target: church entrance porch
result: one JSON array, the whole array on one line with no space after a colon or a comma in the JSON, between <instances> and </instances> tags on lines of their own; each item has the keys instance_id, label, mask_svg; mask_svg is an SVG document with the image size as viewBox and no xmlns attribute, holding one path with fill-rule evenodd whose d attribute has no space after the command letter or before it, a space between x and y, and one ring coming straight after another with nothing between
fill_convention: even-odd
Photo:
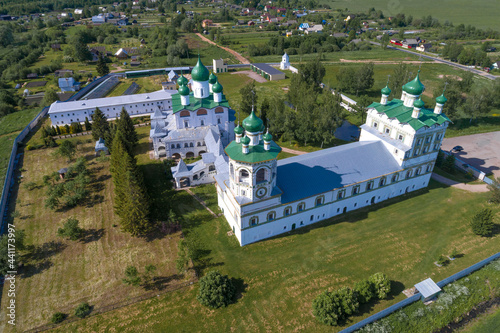
<instances>
[{"instance_id":1,"label":"church entrance porch","mask_svg":"<svg viewBox=\"0 0 500 333\"><path fill-rule=\"evenodd\" d=\"M190 185L190 179L188 177L184 177L179 180L179 184L180 188L189 187Z\"/></svg>"}]
</instances>

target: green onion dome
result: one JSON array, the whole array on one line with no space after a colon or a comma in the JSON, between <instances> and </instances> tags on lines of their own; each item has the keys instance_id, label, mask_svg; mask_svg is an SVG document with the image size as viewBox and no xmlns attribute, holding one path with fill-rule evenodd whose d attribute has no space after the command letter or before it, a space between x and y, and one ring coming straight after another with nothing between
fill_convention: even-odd
<instances>
[{"instance_id":1,"label":"green onion dome","mask_svg":"<svg viewBox=\"0 0 500 333\"><path fill-rule=\"evenodd\" d=\"M407 93L414 95L419 95L424 91L425 87L421 82L419 79L419 74L420 70L419 70L415 79L409 82L403 86L403 90Z\"/></svg>"},{"instance_id":2,"label":"green onion dome","mask_svg":"<svg viewBox=\"0 0 500 333\"><path fill-rule=\"evenodd\" d=\"M244 136L241 140L241 142L243 145L247 145L247 146L249 145L251 140L249 139L251 138L249 138L245 136L245 138Z\"/></svg>"},{"instance_id":3,"label":"green onion dome","mask_svg":"<svg viewBox=\"0 0 500 333\"><path fill-rule=\"evenodd\" d=\"M210 74L207 68L203 65L201 61L200 56L198 56L198 61L194 68L193 68L191 72L191 76L194 81L207 81L209 80L209 76Z\"/></svg>"},{"instance_id":4,"label":"green onion dome","mask_svg":"<svg viewBox=\"0 0 500 333\"><path fill-rule=\"evenodd\" d=\"M223 89L222 85L218 82L216 82L212 87L213 94L214 93L222 93Z\"/></svg>"},{"instance_id":5,"label":"green onion dome","mask_svg":"<svg viewBox=\"0 0 500 333\"><path fill-rule=\"evenodd\" d=\"M210 84L214 84L218 81L216 75L212 72L209 77L209 82Z\"/></svg>"},{"instance_id":6,"label":"green onion dome","mask_svg":"<svg viewBox=\"0 0 500 333\"><path fill-rule=\"evenodd\" d=\"M179 86L180 87L184 85L184 86L188 84L188 81L186 77L184 77L181 73L181 76L177 79L177 83Z\"/></svg>"},{"instance_id":7,"label":"green onion dome","mask_svg":"<svg viewBox=\"0 0 500 333\"><path fill-rule=\"evenodd\" d=\"M381 91L382 94L385 95L390 95L391 91L391 90L386 84L386 88L385 86Z\"/></svg>"},{"instance_id":8,"label":"green onion dome","mask_svg":"<svg viewBox=\"0 0 500 333\"><path fill-rule=\"evenodd\" d=\"M244 130L239 124L234 130L234 133L239 135L243 134Z\"/></svg>"},{"instance_id":9,"label":"green onion dome","mask_svg":"<svg viewBox=\"0 0 500 333\"><path fill-rule=\"evenodd\" d=\"M263 135L263 140L267 142L270 142L272 140L272 136L268 131L267 133Z\"/></svg>"},{"instance_id":10,"label":"green onion dome","mask_svg":"<svg viewBox=\"0 0 500 333\"><path fill-rule=\"evenodd\" d=\"M440 104L445 104L447 102L447 98L443 95L445 94L440 95L440 96L436 98L436 102Z\"/></svg>"},{"instance_id":11,"label":"green onion dome","mask_svg":"<svg viewBox=\"0 0 500 333\"><path fill-rule=\"evenodd\" d=\"M413 102L414 107L419 108L420 108L424 107L424 103L421 98L417 100L415 100L414 104Z\"/></svg>"},{"instance_id":12,"label":"green onion dome","mask_svg":"<svg viewBox=\"0 0 500 333\"><path fill-rule=\"evenodd\" d=\"M254 111L252 110L251 115L246 118L243 120L242 124L245 130L252 133L259 132L262 130L263 125L263 121L255 115Z\"/></svg>"},{"instance_id":13,"label":"green onion dome","mask_svg":"<svg viewBox=\"0 0 500 333\"><path fill-rule=\"evenodd\" d=\"M190 94L190 90L189 89L186 85L182 85L182 87L181 85L178 91L180 95L185 96L189 95Z\"/></svg>"}]
</instances>

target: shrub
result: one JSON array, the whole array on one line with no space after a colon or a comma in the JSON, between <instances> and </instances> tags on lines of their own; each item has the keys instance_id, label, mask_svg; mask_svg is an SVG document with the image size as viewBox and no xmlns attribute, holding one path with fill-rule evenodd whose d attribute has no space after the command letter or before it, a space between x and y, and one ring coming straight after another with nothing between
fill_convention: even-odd
<instances>
[{"instance_id":1,"label":"shrub","mask_svg":"<svg viewBox=\"0 0 500 333\"><path fill-rule=\"evenodd\" d=\"M141 284L142 280L136 267L134 266L128 265L125 271L125 274L126 278L122 279L123 283L134 286L138 286Z\"/></svg>"},{"instance_id":2,"label":"shrub","mask_svg":"<svg viewBox=\"0 0 500 333\"><path fill-rule=\"evenodd\" d=\"M84 230L78 226L79 222L77 219L73 218L69 218L65 223L63 227L64 228L59 228L57 234L62 237L66 237L70 239L71 240L76 240L82 237L83 235Z\"/></svg>"},{"instance_id":3,"label":"shrub","mask_svg":"<svg viewBox=\"0 0 500 333\"><path fill-rule=\"evenodd\" d=\"M87 302L84 302L80 304L75 308L75 316L80 317L78 318L83 318L89 315L91 311L91 307L90 306Z\"/></svg>"},{"instance_id":4,"label":"shrub","mask_svg":"<svg viewBox=\"0 0 500 333\"><path fill-rule=\"evenodd\" d=\"M230 278L226 275L222 275L217 271L210 271L207 275L200 279L199 283L200 287L198 292L197 299L201 304L211 308L215 308L224 307L231 303L235 295L235 288Z\"/></svg>"},{"instance_id":5,"label":"shrub","mask_svg":"<svg viewBox=\"0 0 500 333\"><path fill-rule=\"evenodd\" d=\"M67 316L66 314L60 312L56 312L52 317L51 322L55 324L57 324L63 321Z\"/></svg>"},{"instance_id":6,"label":"shrub","mask_svg":"<svg viewBox=\"0 0 500 333\"><path fill-rule=\"evenodd\" d=\"M455 172L455 156L452 154L445 158L442 164L442 169L447 172L451 174L454 174Z\"/></svg>"},{"instance_id":7,"label":"shrub","mask_svg":"<svg viewBox=\"0 0 500 333\"><path fill-rule=\"evenodd\" d=\"M447 262L446 258L442 255L440 255L437 260L436 263L441 266L445 265Z\"/></svg>"},{"instance_id":8,"label":"shrub","mask_svg":"<svg viewBox=\"0 0 500 333\"><path fill-rule=\"evenodd\" d=\"M34 182L28 182L23 185L24 188L30 191L36 188L37 186L38 185Z\"/></svg>"},{"instance_id":9,"label":"shrub","mask_svg":"<svg viewBox=\"0 0 500 333\"><path fill-rule=\"evenodd\" d=\"M354 314L359 309L359 304L355 293L349 287L345 287L332 292L326 291L319 295L313 302L313 313L320 322L332 326L337 325L345 320L350 315Z\"/></svg>"},{"instance_id":10,"label":"shrub","mask_svg":"<svg viewBox=\"0 0 500 333\"><path fill-rule=\"evenodd\" d=\"M373 284L369 282L367 279L359 281L354 285L354 290L357 294L359 302L362 303L368 303L371 299L375 297Z\"/></svg>"},{"instance_id":11,"label":"shrub","mask_svg":"<svg viewBox=\"0 0 500 333\"><path fill-rule=\"evenodd\" d=\"M391 286L390 281L387 276L383 273L378 272L380 273L376 273L369 277L369 280L372 284L374 288L374 292L376 296L380 299L383 299L387 297L391 290Z\"/></svg>"},{"instance_id":12,"label":"shrub","mask_svg":"<svg viewBox=\"0 0 500 333\"><path fill-rule=\"evenodd\" d=\"M477 213L472 219L469 224L473 232L477 235L484 236L488 236L492 233L494 226L493 219L492 221L493 214L491 209L485 208Z\"/></svg>"},{"instance_id":13,"label":"shrub","mask_svg":"<svg viewBox=\"0 0 500 333\"><path fill-rule=\"evenodd\" d=\"M458 252L456 248L453 248L449 255L450 258L453 259L458 255Z\"/></svg>"},{"instance_id":14,"label":"shrub","mask_svg":"<svg viewBox=\"0 0 500 333\"><path fill-rule=\"evenodd\" d=\"M490 201L493 203L499 204L500 202L500 177L497 177L497 178L493 180L493 184L490 184L487 186L490 192Z\"/></svg>"}]
</instances>

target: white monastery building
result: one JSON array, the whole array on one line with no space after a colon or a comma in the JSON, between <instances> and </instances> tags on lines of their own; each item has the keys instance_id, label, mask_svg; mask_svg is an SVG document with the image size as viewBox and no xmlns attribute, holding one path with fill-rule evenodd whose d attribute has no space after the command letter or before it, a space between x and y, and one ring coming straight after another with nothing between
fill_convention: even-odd
<instances>
[{"instance_id":1,"label":"white monastery building","mask_svg":"<svg viewBox=\"0 0 500 333\"><path fill-rule=\"evenodd\" d=\"M449 120L441 111L446 100L443 94L437 98L434 109L426 109L420 97L424 89L418 74L414 80L404 85L401 99L388 100L391 91L387 86L383 88L381 102L369 105L366 123L361 126L360 141L281 160L276 160L281 149L272 139L271 133L264 133L263 122L253 112L234 131L237 137L225 149L229 165L227 173L217 173L215 177L218 196L218 204L241 245L245 245L284 233L341 214L426 187L429 181Z\"/></svg>"},{"instance_id":2,"label":"white monastery building","mask_svg":"<svg viewBox=\"0 0 500 333\"><path fill-rule=\"evenodd\" d=\"M83 123L87 117L91 122L91 117L97 107L106 115L109 120L117 118L123 107L131 117L148 115L153 114L156 110L167 111L172 109L172 95L178 91L174 90L160 90L155 92L103 98L62 102L57 101L51 104L48 113L51 119L52 125L61 126L75 122Z\"/></svg>"}]
</instances>

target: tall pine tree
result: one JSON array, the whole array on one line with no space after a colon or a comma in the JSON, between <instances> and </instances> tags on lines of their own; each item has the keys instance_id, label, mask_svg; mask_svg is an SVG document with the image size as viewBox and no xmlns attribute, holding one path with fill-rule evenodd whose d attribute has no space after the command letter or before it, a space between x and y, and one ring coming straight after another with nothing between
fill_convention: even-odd
<instances>
[{"instance_id":1,"label":"tall pine tree","mask_svg":"<svg viewBox=\"0 0 500 333\"><path fill-rule=\"evenodd\" d=\"M122 229L136 236L144 235L153 231L155 226L149 218L149 199L143 181L142 173L138 168L136 164L136 160L128 153L125 142L120 130L117 130L113 143L111 158L111 171L113 178L115 197L115 206L114 204L115 213L120 217Z\"/></svg>"},{"instance_id":2,"label":"tall pine tree","mask_svg":"<svg viewBox=\"0 0 500 333\"><path fill-rule=\"evenodd\" d=\"M92 135L94 140L96 141L100 138L104 138L107 147L110 147L112 140L109 124L106 117L102 111L97 107L92 116Z\"/></svg>"},{"instance_id":3,"label":"tall pine tree","mask_svg":"<svg viewBox=\"0 0 500 333\"><path fill-rule=\"evenodd\" d=\"M100 56L97 63L96 68L96 70L99 76L103 76L107 75L110 71L108 66L103 56Z\"/></svg>"},{"instance_id":4,"label":"tall pine tree","mask_svg":"<svg viewBox=\"0 0 500 333\"><path fill-rule=\"evenodd\" d=\"M126 111L125 108L122 108L119 119L118 118L116 132L117 134L119 130L123 134L124 142L128 152L132 154L134 148L138 143L138 137L134 125L130 116Z\"/></svg>"}]
</instances>

